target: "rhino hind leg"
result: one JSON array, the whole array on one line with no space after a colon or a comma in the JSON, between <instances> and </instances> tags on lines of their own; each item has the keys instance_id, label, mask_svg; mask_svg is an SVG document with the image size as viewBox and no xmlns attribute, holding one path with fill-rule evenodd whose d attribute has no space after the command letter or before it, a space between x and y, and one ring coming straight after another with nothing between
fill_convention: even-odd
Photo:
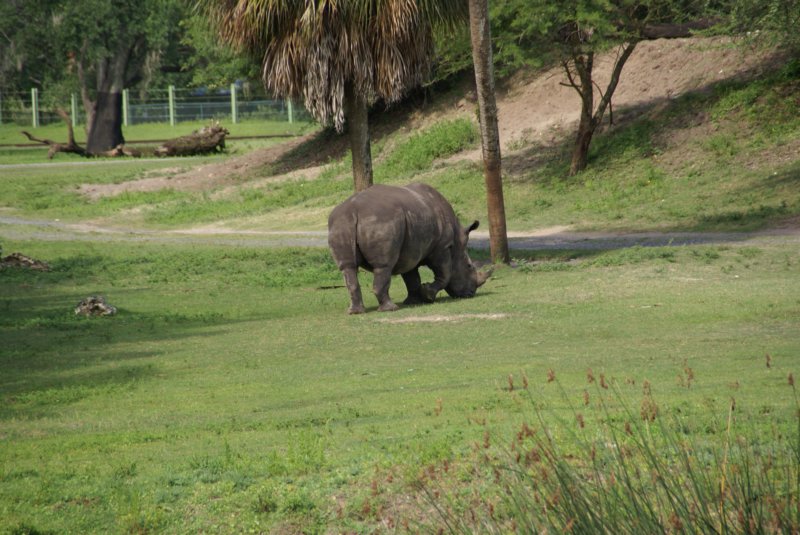
<instances>
[{"instance_id":1,"label":"rhino hind leg","mask_svg":"<svg viewBox=\"0 0 800 535\"><path fill-rule=\"evenodd\" d=\"M351 304L348 310L348 314L361 314L365 312L361 291L356 268L343 268L342 271L349 294L350 294Z\"/></svg>"},{"instance_id":2,"label":"rhino hind leg","mask_svg":"<svg viewBox=\"0 0 800 535\"><path fill-rule=\"evenodd\" d=\"M403 304L408 305L420 304L425 302L421 293L421 282L419 272L417 268L403 274L401 274L406 286L408 294L407 298L403 302Z\"/></svg>"},{"instance_id":3,"label":"rhino hind leg","mask_svg":"<svg viewBox=\"0 0 800 535\"><path fill-rule=\"evenodd\" d=\"M391 281L391 269L387 268L374 268L373 272L374 276L373 289L379 303L378 310L385 312L398 310L398 306L392 302L389 296L389 289Z\"/></svg>"}]
</instances>

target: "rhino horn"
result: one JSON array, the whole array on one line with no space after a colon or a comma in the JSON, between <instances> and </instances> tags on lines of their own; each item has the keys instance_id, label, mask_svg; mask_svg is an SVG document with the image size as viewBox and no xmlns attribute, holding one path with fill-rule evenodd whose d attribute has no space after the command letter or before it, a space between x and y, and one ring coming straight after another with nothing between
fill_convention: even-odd
<instances>
[{"instance_id":1,"label":"rhino horn","mask_svg":"<svg viewBox=\"0 0 800 535\"><path fill-rule=\"evenodd\" d=\"M489 269L488 271L482 272L478 272L477 275L477 287L479 287L483 285L491 276L493 271L493 269Z\"/></svg>"}]
</instances>

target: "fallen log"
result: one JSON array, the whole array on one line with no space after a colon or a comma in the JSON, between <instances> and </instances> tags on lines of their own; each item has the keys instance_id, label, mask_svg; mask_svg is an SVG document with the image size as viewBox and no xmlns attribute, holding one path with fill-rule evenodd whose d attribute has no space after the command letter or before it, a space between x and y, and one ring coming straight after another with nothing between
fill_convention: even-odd
<instances>
[{"instance_id":1,"label":"fallen log","mask_svg":"<svg viewBox=\"0 0 800 535\"><path fill-rule=\"evenodd\" d=\"M69 115L62 109L56 109L57 113L66 122L68 130L68 143L59 143L52 140L36 138L26 131L20 132L24 135L31 141L38 142L49 146L48 155L48 159L52 159L56 153L62 152L69 153L74 153L84 157L91 155L82 147L77 144L74 139L74 133Z\"/></svg>"},{"instance_id":2,"label":"fallen log","mask_svg":"<svg viewBox=\"0 0 800 535\"><path fill-rule=\"evenodd\" d=\"M107 151L97 154L97 156L112 157L120 157L125 156L137 158L142 156L142 152L136 149L130 148L123 144L121 144Z\"/></svg>"},{"instance_id":3,"label":"fallen log","mask_svg":"<svg viewBox=\"0 0 800 535\"><path fill-rule=\"evenodd\" d=\"M166 141L154 150L154 154L159 157L176 156L189 156L219 152L224 151L225 147L225 138L230 132L216 122L210 126L204 127L188 135Z\"/></svg>"}]
</instances>

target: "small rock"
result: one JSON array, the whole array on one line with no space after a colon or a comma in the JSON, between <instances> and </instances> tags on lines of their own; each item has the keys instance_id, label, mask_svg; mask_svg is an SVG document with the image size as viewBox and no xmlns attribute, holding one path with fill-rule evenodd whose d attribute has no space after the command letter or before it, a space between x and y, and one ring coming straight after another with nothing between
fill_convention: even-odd
<instances>
[{"instance_id":1,"label":"small rock","mask_svg":"<svg viewBox=\"0 0 800 535\"><path fill-rule=\"evenodd\" d=\"M75 307L75 315L96 316L107 316L116 315L117 311L116 307L108 304L102 296L91 296L84 299Z\"/></svg>"}]
</instances>

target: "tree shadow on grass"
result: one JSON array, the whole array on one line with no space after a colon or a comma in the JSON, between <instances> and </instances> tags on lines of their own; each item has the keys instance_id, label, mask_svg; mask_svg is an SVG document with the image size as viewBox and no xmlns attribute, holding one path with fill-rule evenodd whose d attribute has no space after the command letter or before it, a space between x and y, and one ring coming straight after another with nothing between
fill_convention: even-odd
<instances>
[{"instance_id":1,"label":"tree shadow on grass","mask_svg":"<svg viewBox=\"0 0 800 535\"><path fill-rule=\"evenodd\" d=\"M225 318L221 315L195 316L172 313L150 313L132 312L123 308L115 316L88 318L74 315L75 298L66 293L51 293L47 295L19 297L0 303L0 420L19 417L38 418L69 404L94 395L114 394L136 386L160 373L157 350L129 349L140 345L151 348L154 343L215 336L217 328L239 321Z\"/></svg>"},{"instance_id":2,"label":"tree shadow on grass","mask_svg":"<svg viewBox=\"0 0 800 535\"><path fill-rule=\"evenodd\" d=\"M82 370L77 373L58 374L53 372L28 374L25 378L20 378L11 385L5 384L0 399L0 421L15 418L35 419L45 417L58 411L65 405L71 404L93 396L102 395L106 396L131 390L157 372L157 367L153 364L126 364L110 369L97 370L93 369ZM114 360L127 361L131 359L148 359L156 353L141 352L119 353Z\"/></svg>"},{"instance_id":3,"label":"tree shadow on grass","mask_svg":"<svg viewBox=\"0 0 800 535\"><path fill-rule=\"evenodd\" d=\"M439 82L433 86L412 90L401 102L390 105L380 101L374 104L370 112L369 122L371 142L375 144L399 130L406 128L413 116L422 113L429 113L434 107L447 109L453 107L457 101L463 98L464 94L471 85L471 73L466 71L461 75L455 76L452 80ZM318 166L342 159L350 150L349 139L346 132L339 134L331 126L304 137L276 159L271 167L274 173L283 173ZM435 92L436 96L435 102L431 97Z\"/></svg>"},{"instance_id":4,"label":"tree shadow on grass","mask_svg":"<svg viewBox=\"0 0 800 535\"><path fill-rule=\"evenodd\" d=\"M735 229L741 231L757 231L769 226L773 226L797 220L800 215L800 203L795 199L785 199L716 211L697 214L696 223L671 227L672 231L699 231ZM796 189L800 184L800 160L779 171L769 174L761 179L758 186L749 186L730 193L733 196L748 196L764 198L765 194L785 189Z\"/></svg>"}]
</instances>

